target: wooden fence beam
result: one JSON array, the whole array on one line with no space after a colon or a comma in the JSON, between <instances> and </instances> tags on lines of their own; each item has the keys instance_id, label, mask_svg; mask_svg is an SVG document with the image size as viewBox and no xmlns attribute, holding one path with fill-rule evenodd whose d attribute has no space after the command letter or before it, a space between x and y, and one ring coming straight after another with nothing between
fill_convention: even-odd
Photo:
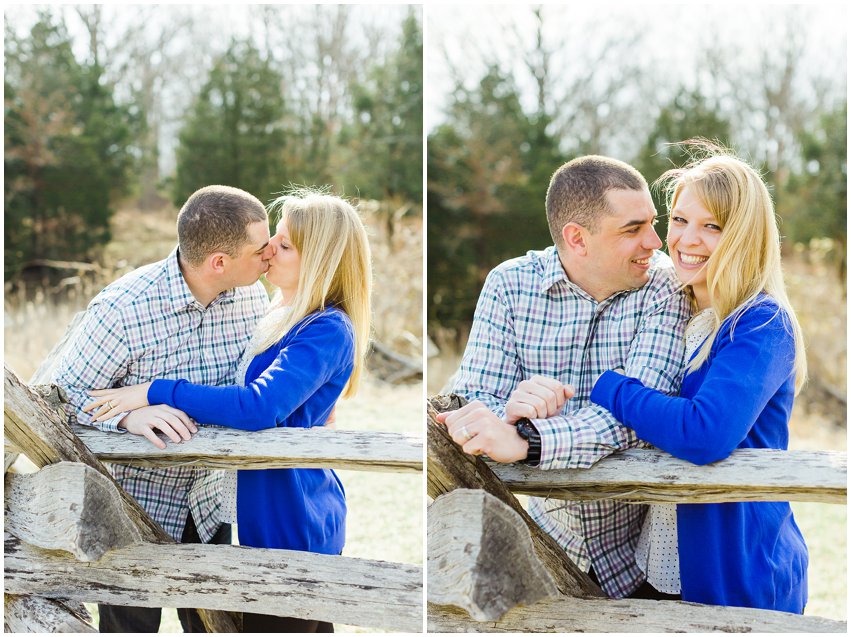
<instances>
[{"instance_id":1,"label":"wooden fence beam","mask_svg":"<svg viewBox=\"0 0 851 637\"><path fill-rule=\"evenodd\" d=\"M847 622L780 612L744 608L709 606L684 602L641 600L599 600L561 597L511 609L498 622L475 622L462 610L447 606L428 605L427 631L431 632L492 633L508 632L525 633L629 633L636 632L655 633L674 632L697 633L721 632L786 633L847 633Z\"/></svg>"},{"instance_id":2,"label":"wooden fence beam","mask_svg":"<svg viewBox=\"0 0 851 637\"><path fill-rule=\"evenodd\" d=\"M433 397L427 403L427 443L428 461L427 482L429 495L434 498L458 488L481 489L494 496L518 513L529 529L535 553L553 578L560 592L564 595L602 597L604 593L570 559L554 539L542 530L523 508L517 500L480 457L473 457L466 454L451 440L444 426L437 423L434 417L439 412L457 409L463 406L463 399L454 395Z\"/></svg>"},{"instance_id":3,"label":"wooden fence beam","mask_svg":"<svg viewBox=\"0 0 851 637\"><path fill-rule=\"evenodd\" d=\"M785 451L770 449L736 449L728 459L705 466L697 466L655 449L632 449L617 453L601 460L589 469L540 470L520 464L501 464L488 461L488 466L513 493L570 500L614 499L645 503L686 503L764 501L797 501L845 504L847 495L847 453L835 451Z\"/></svg>"},{"instance_id":4,"label":"wooden fence beam","mask_svg":"<svg viewBox=\"0 0 851 637\"><path fill-rule=\"evenodd\" d=\"M38 549L6 534L4 555L5 592L99 603L153 607L210 607L230 611L262 613L379 628L402 632L421 632L423 619L422 568L412 565L286 550L249 548L236 546L185 544L160 545L138 544L111 551L97 562L80 563L66 553Z\"/></svg>"},{"instance_id":5,"label":"wooden fence beam","mask_svg":"<svg viewBox=\"0 0 851 637\"><path fill-rule=\"evenodd\" d=\"M59 600L46 599L37 597L13 595L5 594L4 599L4 632L11 633L97 633L97 629L91 624L92 619L83 607L73 608Z\"/></svg>"},{"instance_id":6,"label":"wooden fence beam","mask_svg":"<svg viewBox=\"0 0 851 637\"><path fill-rule=\"evenodd\" d=\"M428 510L428 601L436 604L456 606L465 609L476 621L497 620L508 610L520 604L528 605L545 598L557 596L558 592L555 582L534 553L529 530L517 513L495 497L481 490L458 489L437 498Z\"/></svg>"},{"instance_id":7,"label":"wooden fence beam","mask_svg":"<svg viewBox=\"0 0 851 637\"><path fill-rule=\"evenodd\" d=\"M5 436L17 449L25 454L36 466L41 467L61 461L80 462L91 467L114 483L121 497L124 510L146 541L173 543L173 539L151 518L138 503L119 487L105 467L75 435L68 425L64 411L59 403L59 393L49 395L50 404L41 396L31 390L4 364L4 410ZM225 612L198 610L209 632L237 632L237 623Z\"/></svg>"},{"instance_id":8,"label":"wooden fence beam","mask_svg":"<svg viewBox=\"0 0 851 637\"><path fill-rule=\"evenodd\" d=\"M42 362L29 380L28 385L45 385L50 383L51 375L61 359L61 357L67 344L78 329L86 312L78 312L72 319L60 340L51 350L47 356ZM10 447L8 443L4 446L9 447L4 455L4 473L8 470L16 460L19 454L18 450Z\"/></svg>"},{"instance_id":9,"label":"wooden fence beam","mask_svg":"<svg viewBox=\"0 0 851 637\"><path fill-rule=\"evenodd\" d=\"M28 543L41 548L68 551L81 561L96 561L109 550L142 541L141 534L123 508L119 491L115 484L89 466L80 463L60 462L30 474L7 474L5 480L5 530Z\"/></svg>"},{"instance_id":10,"label":"wooden fence beam","mask_svg":"<svg viewBox=\"0 0 851 637\"><path fill-rule=\"evenodd\" d=\"M393 472L421 472L423 468L423 439L421 433L405 433L321 429L279 428L252 432L216 427L201 427L191 440L176 444L166 439L166 449L160 450L140 436L107 433L88 427L77 425L72 430L100 460L140 467L192 466L216 469L260 469L305 467L312 468L327 467L336 469Z\"/></svg>"}]
</instances>

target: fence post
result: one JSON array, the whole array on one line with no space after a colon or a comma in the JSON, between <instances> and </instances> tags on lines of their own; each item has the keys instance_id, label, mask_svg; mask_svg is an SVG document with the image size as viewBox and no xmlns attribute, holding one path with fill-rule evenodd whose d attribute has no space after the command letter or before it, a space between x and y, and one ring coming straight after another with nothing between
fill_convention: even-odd
<instances>
[{"instance_id":1,"label":"fence post","mask_svg":"<svg viewBox=\"0 0 851 637\"><path fill-rule=\"evenodd\" d=\"M591 579L574 564L555 540L541 529L523 508L515 497L487 466L482 459L464 454L449 436L445 428L435 420L436 414L463 406L464 400L456 395L432 397L427 404L428 492L433 499L456 488L481 489L494 496L519 514L529 529L534 550L546 569L552 576L561 594L577 597L604 597L603 592Z\"/></svg>"},{"instance_id":2,"label":"fence post","mask_svg":"<svg viewBox=\"0 0 851 637\"><path fill-rule=\"evenodd\" d=\"M76 436L67 423L60 403L61 397L58 392L47 394L52 405L21 382L14 372L4 365L4 417L6 438L35 464L40 467L62 461L79 462L91 467L108 478L118 488L125 511L145 541L164 543L175 543L172 539L114 480L105 467ZM237 632L238 621L227 612L199 609L199 613L209 632Z\"/></svg>"}]
</instances>

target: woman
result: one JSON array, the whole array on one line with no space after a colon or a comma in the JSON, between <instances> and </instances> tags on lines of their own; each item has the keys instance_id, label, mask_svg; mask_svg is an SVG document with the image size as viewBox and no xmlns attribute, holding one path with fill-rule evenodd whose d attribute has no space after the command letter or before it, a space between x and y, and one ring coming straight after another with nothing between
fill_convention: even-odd
<instances>
[{"instance_id":1,"label":"woman","mask_svg":"<svg viewBox=\"0 0 851 637\"><path fill-rule=\"evenodd\" d=\"M249 430L277 427L314 427L326 423L338 398L354 396L360 381L369 334L371 267L370 249L364 227L354 208L340 198L317 193L303 193L299 196L284 196L272 204L282 215L271 243L274 251L265 278L278 288L269 313L260 323L239 369L244 371L244 386L212 387L192 384L184 380L158 380L140 385L90 392L97 399L85 408L101 419L150 404L166 404L182 410L198 422ZM344 545L346 508L343 487L331 469L271 469L238 471L236 510L241 545L340 554ZM245 632L334 632L330 623L248 614L243 615Z\"/></svg>"},{"instance_id":2,"label":"woman","mask_svg":"<svg viewBox=\"0 0 851 637\"><path fill-rule=\"evenodd\" d=\"M676 271L691 298L694 314L686 331L688 363L679 398L646 388L638 381L610 371L601 375L591 392L591 401L605 408L642 439L675 456L702 465L728 457L735 448L788 448L788 423L794 398L807 378L802 333L785 291L780 264L780 241L770 194L758 174L747 163L711 147L709 156L681 170L669 171L660 179L668 185L670 220L667 242ZM651 506L637 550L637 560L655 589L694 603L751 607L802 613L807 599L807 549L787 502L657 505Z\"/></svg>"}]
</instances>

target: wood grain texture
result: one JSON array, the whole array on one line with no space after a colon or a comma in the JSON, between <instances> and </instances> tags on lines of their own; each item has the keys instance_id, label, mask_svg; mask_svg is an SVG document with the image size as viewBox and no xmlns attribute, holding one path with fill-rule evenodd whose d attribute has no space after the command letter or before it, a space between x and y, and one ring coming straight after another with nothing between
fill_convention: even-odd
<instances>
[{"instance_id":1,"label":"wood grain texture","mask_svg":"<svg viewBox=\"0 0 851 637\"><path fill-rule=\"evenodd\" d=\"M97 633L97 629L91 624L92 619L83 606L66 604L61 601L29 596L10 595L6 594L4 598L4 632L13 633Z\"/></svg>"},{"instance_id":2,"label":"wood grain texture","mask_svg":"<svg viewBox=\"0 0 851 637\"><path fill-rule=\"evenodd\" d=\"M676 632L695 633L730 632L777 633L847 633L846 622L779 612L744 608L709 606L683 602L643 600L599 600L559 597L558 599L542 601L530 606L518 607L510 611L498 622L475 622L463 611L446 606L428 605L427 631L432 632L490 633L512 632L525 633L667 633Z\"/></svg>"},{"instance_id":3,"label":"wood grain texture","mask_svg":"<svg viewBox=\"0 0 851 637\"><path fill-rule=\"evenodd\" d=\"M61 462L47 467L35 473L18 475L8 474L5 480L5 530L28 543L41 548L68 551L81 561L96 561L109 550L142 541L141 534L123 508L120 494L115 484L89 466L79 463Z\"/></svg>"},{"instance_id":4,"label":"wood grain texture","mask_svg":"<svg viewBox=\"0 0 851 637\"><path fill-rule=\"evenodd\" d=\"M518 514L495 497L481 490L458 489L437 498L428 510L428 600L436 604L451 605L462 608L478 621L497 620L508 610L520 604L527 605L548 597L555 597L558 592L554 580L535 555L529 531Z\"/></svg>"},{"instance_id":5,"label":"wood grain texture","mask_svg":"<svg viewBox=\"0 0 851 637\"><path fill-rule=\"evenodd\" d=\"M394 472L421 472L423 468L423 436L419 433L405 433L317 429L278 428L252 432L216 427L201 427L191 440L177 444L167 441L166 449L159 450L141 436L102 432L94 428L75 425L72 430L101 461L143 467L191 466L219 469L257 469L302 467Z\"/></svg>"},{"instance_id":6,"label":"wood grain texture","mask_svg":"<svg viewBox=\"0 0 851 637\"><path fill-rule=\"evenodd\" d=\"M487 461L488 466L513 493L570 500L614 499L643 503L686 503L764 501L797 501L845 504L847 496L847 453L835 451L785 451L770 449L738 449L728 458L710 465L698 466L655 449L633 449L619 452L601 460L589 469L540 470L520 464L507 465Z\"/></svg>"},{"instance_id":7,"label":"wood grain texture","mask_svg":"<svg viewBox=\"0 0 851 637\"><path fill-rule=\"evenodd\" d=\"M109 552L98 562L80 563L65 553L47 551L33 547L7 534L5 540L4 563L6 592L111 604L153 607L200 607L297 617L405 632L421 632L423 619L423 569L417 566L304 552L217 545L158 545L138 544Z\"/></svg>"},{"instance_id":8,"label":"wood grain texture","mask_svg":"<svg viewBox=\"0 0 851 637\"><path fill-rule=\"evenodd\" d=\"M463 400L456 395L433 397L427 404L427 443L428 465L427 476L428 492L432 499L459 488L484 490L506 504L519 515L529 530L536 555L553 578L560 592L566 595L603 597L603 593L597 585L572 562L555 540L541 529L523 508L517 500L481 458L467 455L452 441L445 429L433 418L438 412L456 409L463 405Z\"/></svg>"},{"instance_id":9,"label":"wood grain texture","mask_svg":"<svg viewBox=\"0 0 851 637\"><path fill-rule=\"evenodd\" d=\"M27 386L4 364L4 417L6 438L39 468L62 461L79 462L91 467L115 485L120 495L123 508L144 540L151 542L174 543L172 539L141 507L138 503L119 487L107 470L70 428L65 413L60 404L61 396L54 391L46 396L50 403ZM208 632L236 632L237 623L227 613L216 610L210 611L198 609Z\"/></svg>"}]
</instances>

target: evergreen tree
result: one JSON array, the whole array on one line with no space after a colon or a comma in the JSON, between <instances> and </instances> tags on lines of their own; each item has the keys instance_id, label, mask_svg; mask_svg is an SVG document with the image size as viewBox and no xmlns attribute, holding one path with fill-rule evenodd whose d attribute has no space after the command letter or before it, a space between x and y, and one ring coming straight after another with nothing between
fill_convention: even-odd
<instances>
[{"instance_id":1,"label":"evergreen tree","mask_svg":"<svg viewBox=\"0 0 851 637\"><path fill-rule=\"evenodd\" d=\"M403 23L399 48L385 63L374 67L364 82L353 85L352 96L355 112L355 121L344 131L341 142L352 149L351 166L344 176L344 180L354 186L363 197L385 200L400 200L419 204L422 200L423 72L423 51L422 28L412 9Z\"/></svg>"},{"instance_id":2,"label":"evergreen tree","mask_svg":"<svg viewBox=\"0 0 851 637\"><path fill-rule=\"evenodd\" d=\"M845 262L847 236L847 101L839 107L822 115L813 129L804 133L801 139L801 152L804 168L803 173L790 175L786 194L778 208L778 213L783 219L782 233L792 241L806 243L815 238L830 238L836 242L834 253L840 278L844 281L846 274Z\"/></svg>"},{"instance_id":3,"label":"evergreen tree","mask_svg":"<svg viewBox=\"0 0 851 637\"><path fill-rule=\"evenodd\" d=\"M676 143L689 139L701 137L718 143L726 147L730 145L731 135L731 126L700 92L681 89L661 111L639 157L635 160L634 165L651 184L669 169L686 165L690 160L688 149ZM651 193L658 216L659 222L656 229L663 242L667 233L668 221L667 216L668 211L663 192L656 188L651 187Z\"/></svg>"},{"instance_id":4,"label":"evergreen tree","mask_svg":"<svg viewBox=\"0 0 851 637\"><path fill-rule=\"evenodd\" d=\"M280 191L288 177L282 160L285 141L283 122L285 113L280 76L249 42L233 41L225 54L216 61L179 136L174 202L178 207L197 189L210 184L222 184L241 188L253 194L263 201L267 201Z\"/></svg>"},{"instance_id":5,"label":"evergreen tree","mask_svg":"<svg viewBox=\"0 0 851 637\"><path fill-rule=\"evenodd\" d=\"M510 77L491 67L474 90L456 89L447 122L428 137L428 320L447 327L462 327L470 323L478 294L489 270L502 261L552 244L545 213L545 195L550 176L565 161L559 154L556 142L547 131L549 122L545 114L528 117L521 107L518 89Z\"/></svg>"},{"instance_id":6,"label":"evergreen tree","mask_svg":"<svg viewBox=\"0 0 851 637\"><path fill-rule=\"evenodd\" d=\"M5 236L4 266L6 279L16 274L26 262L35 259L79 259L91 257L98 246L110 240L109 221L113 212L110 202L127 191L129 170L133 163L132 128L137 120L129 109L117 104L99 66L81 64L75 59L64 24L43 11L27 38L18 39L7 27L5 42L6 65L4 110Z\"/></svg>"}]
</instances>

